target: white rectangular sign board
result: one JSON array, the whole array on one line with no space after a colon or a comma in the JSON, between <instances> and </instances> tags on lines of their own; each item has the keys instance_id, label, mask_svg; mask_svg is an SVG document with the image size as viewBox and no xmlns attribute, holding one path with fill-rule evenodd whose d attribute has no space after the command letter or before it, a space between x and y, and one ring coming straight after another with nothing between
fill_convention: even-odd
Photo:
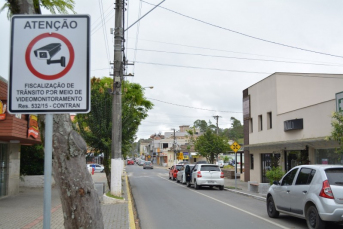
<instances>
[{"instance_id":1,"label":"white rectangular sign board","mask_svg":"<svg viewBox=\"0 0 343 229\"><path fill-rule=\"evenodd\" d=\"M88 15L25 15L21 16L13 16L11 26L10 69L9 77L8 100L8 109L10 113L43 114L54 113L86 113L90 111L90 19Z\"/></svg>"}]
</instances>

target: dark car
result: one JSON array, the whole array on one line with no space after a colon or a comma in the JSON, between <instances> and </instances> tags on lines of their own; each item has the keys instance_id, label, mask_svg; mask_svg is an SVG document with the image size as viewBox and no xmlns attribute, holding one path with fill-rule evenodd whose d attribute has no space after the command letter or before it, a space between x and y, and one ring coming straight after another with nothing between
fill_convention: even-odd
<instances>
[{"instance_id":1,"label":"dark car","mask_svg":"<svg viewBox=\"0 0 343 229\"><path fill-rule=\"evenodd\" d=\"M177 176L178 171L182 168L183 168L184 165L177 164L179 165L173 165L173 166L169 168L169 179L171 179L175 180Z\"/></svg>"}]
</instances>

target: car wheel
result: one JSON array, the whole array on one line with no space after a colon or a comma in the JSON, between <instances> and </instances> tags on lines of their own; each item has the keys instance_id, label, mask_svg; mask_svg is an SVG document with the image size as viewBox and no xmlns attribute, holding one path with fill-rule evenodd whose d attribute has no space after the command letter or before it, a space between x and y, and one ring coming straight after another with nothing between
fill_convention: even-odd
<instances>
[{"instance_id":1,"label":"car wheel","mask_svg":"<svg viewBox=\"0 0 343 229\"><path fill-rule=\"evenodd\" d=\"M224 188L224 186L219 186L219 190L223 190Z\"/></svg>"},{"instance_id":2,"label":"car wheel","mask_svg":"<svg viewBox=\"0 0 343 229\"><path fill-rule=\"evenodd\" d=\"M197 189L201 188L199 187L201 186L197 185L196 181L194 184L194 188Z\"/></svg>"},{"instance_id":3,"label":"car wheel","mask_svg":"<svg viewBox=\"0 0 343 229\"><path fill-rule=\"evenodd\" d=\"M325 222L322 220L321 219L315 206L311 206L307 209L306 214L306 220L308 228L313 229L320 229L325 228Z\"/></svg>"},{"instance_id":4,"label":"car wheel","mask_svg":"<svg viewBox=\"0 0 343 229\"><path fill-rule=\"evenodd\" d=\"M267 200L267 212L269 217L272 218L277 218L279 215L279 211L276 210L273 198L272 196L269 196Z\"/></svg>"}]
</instances>

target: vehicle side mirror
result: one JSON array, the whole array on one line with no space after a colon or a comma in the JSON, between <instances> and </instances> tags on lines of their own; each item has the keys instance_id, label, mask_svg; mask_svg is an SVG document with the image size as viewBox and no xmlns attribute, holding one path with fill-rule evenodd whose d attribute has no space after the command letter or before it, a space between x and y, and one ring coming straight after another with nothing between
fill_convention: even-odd
<instances>
[{"instance_id":1,"label":"vehicle side mirror","mask_svg":"<svg viewBox=\"0 0 343 229\"><path fill-rule=\"evenodd\" d=\"M279 181L273 181L273 184L276 185L280 185Z\"/></svg>"}]
</instances>

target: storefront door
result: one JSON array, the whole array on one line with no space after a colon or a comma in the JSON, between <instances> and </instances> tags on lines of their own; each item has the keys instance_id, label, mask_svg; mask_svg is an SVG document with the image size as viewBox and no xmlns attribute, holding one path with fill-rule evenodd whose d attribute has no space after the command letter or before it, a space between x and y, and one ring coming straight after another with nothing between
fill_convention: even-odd
<instances>
[{"instance_id":1,"label":"storefront door","mask_svg":"<svg viewBox=\"0 0 343 229\"><path fill-rule=\"evenodd\" d=\"M0 197L7 195L8 176L8 159L7 144L1 144L0 142Z\"/></svg>"}]
</instances>

